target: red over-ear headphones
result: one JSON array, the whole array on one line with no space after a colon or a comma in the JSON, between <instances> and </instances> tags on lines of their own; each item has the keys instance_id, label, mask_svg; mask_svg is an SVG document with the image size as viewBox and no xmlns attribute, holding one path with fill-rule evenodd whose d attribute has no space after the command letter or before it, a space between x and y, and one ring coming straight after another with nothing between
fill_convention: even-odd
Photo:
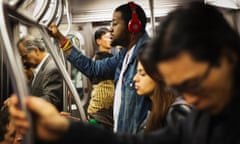
<instances>
[{"instance_id":1,"label":"red over-ear headphones","mask_svg":"<svg viewBox=\"0 0 240 144\"><path fill-rule=\"evenodd\" d=\"M128 24L128 29L130 33L136 33L140 32L140 31L142 27L141 21L140 21L136 12L136 4L135 6L134 2L130 2L128 3L131 9L132 13L131 19L130 20Z\"/></svg>"}]
</instances>

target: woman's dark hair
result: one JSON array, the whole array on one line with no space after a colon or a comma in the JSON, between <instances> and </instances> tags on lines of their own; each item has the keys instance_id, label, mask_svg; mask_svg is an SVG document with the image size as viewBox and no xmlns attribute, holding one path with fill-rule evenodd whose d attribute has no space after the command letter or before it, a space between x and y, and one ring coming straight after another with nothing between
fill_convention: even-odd
<instances>
[{"instance_id":1,"label":"woman's dark hair","mask_svg":"<svg viewBox=\"0 0 240 144\"><path fill-rule=\"evenodd\" d=\"M121 12L123 18L126 23L126 28L128 24L128 23L130 20L132 16L132 11L129 4L124 4L120 6L115 9L115 12L119 11L120 12ZM136 7L136 12L138 16L138 17L141 22L142 27L141 32L145 32L145 29L147 20L146 15L142 7L141 8L138 4L134 3Z\"/></svg>"},{"instance_id":2,"label":"woman's dark hair","mask_svg":"<svg viewBox=\"0 0 240 144\"><path fill-rule=\"evenodd\" d=\"M163 81L161 76L158 72L156 68L150 65L148 59L146 59L144 51L149 48L148 47L146 43L138 52L137 55L137 57L139 61L142 65L147 74L156 82L156 86L151 96L152 105L151 110L150 116L148 120L146 130L145 128L145 133L147 133L158 129L164 126L166 118L167 113L170 107L174 101L176 97L174 94L168 91L165 91L165 86L166 86Z\"/></svg>"},{"instance_id":3,"label":"woman's dark hair","mask_svg":"<svg viewBox=\"0 0 240 144\"><path fill-rule=\"evenodd\" d=\"M149 50L149 43L144 43L140 49L138 50L137 55L137 59L140 61L144 68L147 74L156 81L160 82L164 82L162 80L162 78L158 72L157 67L154 66L154 67L149 63L151 63L151 59L148 59L148 57L145 52L145 50L146 52L148 48Z\"/></svg>"}]
</instances>

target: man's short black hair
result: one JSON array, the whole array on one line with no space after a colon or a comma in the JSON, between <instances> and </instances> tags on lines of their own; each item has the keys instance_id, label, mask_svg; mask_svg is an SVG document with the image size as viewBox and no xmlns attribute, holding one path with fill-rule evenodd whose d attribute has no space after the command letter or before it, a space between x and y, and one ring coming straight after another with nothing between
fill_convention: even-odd
<instances>
[{"instance_id":1,"label":"man's short black hair","mask_svg":"<svg viewBox=\"0 0 240 144\"><path fill-rule=\"evenodd\" d=\"M201 2L193 2L182 6L175 10L169 13L166 17L161 23L157 29L157 34L152 44L153 50L152 54L149 58L154 58L154 61L158 62L163 61L176 57L179 53L184 51L189 53L195 60L200 61L207 62L212 65L216 66L219 64L219 60L223 53L227 49L239 55L240 45L239 36L235 30L233 30L229 23L225 19L222 13L212 6Z\"/></svg>"},{"instance_id":2,"label":"man's short black hair","mask_svg":"<svg viewBox=\"0 0 240 144\"><path fill-rule=\"evenodd\" d=\"M219 67L221 57L224 56L230 61L228 62L234 62L233 78L235 83L234 85L236 90L240 89L240 84L238 84L240 81L240 39L239 34L231 26L227 21L223 15L218 9L213 6L206 4L202 2L192 2L185 5L183 5L174 10L175 11L170 12L160 24L156 31L156 35L150 44L149 48L145 50L145 54L148 59L152 62L154 67L161 62L176 58L181 52L187 52L194 60L207 63L215 67Z\"/></svg>"}]
</instances>

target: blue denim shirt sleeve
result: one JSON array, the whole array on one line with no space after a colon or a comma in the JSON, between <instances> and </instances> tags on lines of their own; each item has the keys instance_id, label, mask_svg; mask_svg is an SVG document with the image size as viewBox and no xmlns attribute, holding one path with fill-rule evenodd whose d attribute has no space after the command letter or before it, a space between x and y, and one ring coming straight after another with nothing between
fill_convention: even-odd
<instances>
[{"instance_id":1,"label":"blue denim shirt sleeve","mask_svg":"<svg viewBox=\"0 0 240 144\"><path fill-rule=\"evenodd\" d=\"M123 52L120 52L116 55L112 57L103 59L101 60L94 61L90 58L84 55L83 54L83 53L79 51L75 48L73 48L70 54L67 58L71 63L71 64L88 77L101 77L101 79L114 79L114 75L117 67L118 65L125 53L123 55Z\"/></svg>"}]
</instances>

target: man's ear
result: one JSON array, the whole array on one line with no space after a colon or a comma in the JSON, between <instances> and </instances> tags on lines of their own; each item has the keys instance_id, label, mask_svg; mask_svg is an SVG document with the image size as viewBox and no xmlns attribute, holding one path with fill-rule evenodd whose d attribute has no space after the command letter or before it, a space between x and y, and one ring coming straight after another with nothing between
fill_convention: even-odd
<instances>
[{"instance_id":1,"label":"man's ear","mask_svg":"<svg viewBox=\"0 0 240 144\"><path fill-rule=\"evenodd\" d=\"M238 59L238 58L237 54L227 49L225 49L222 54L223 56L227 56L226 57L230 64L236 65L235 64L237 63Z\"/></svg>"},{"instance_id":2,"label":"man's ear","mask_svg":"<svg viewBox=\"0 0 240 144\"><path fill-rule=\"evenodd\" d=\"M238 58L237 54L233 52L229 52L228 57L230 63L236 64L238 62Z\"/></svg>"},{"instance_id":3,"label":"man's ear","mask_svg":"<svg viewBox=\"0 0 240 144\"><path fill-rule=\"evenodd\" d=\"M96 43L98 47L101 43L101 39L96 39Z\"/></svg>"},{"instance_id":4,"label":"man's ear","mask_svg":"<svg viewBox=\"0 0 240 144\"><path fill-rule=\"evenodd\" d=\"M33 47L33 51L37 54L35 55L39 55L40 51L39 49L35 47L34 49Z\"/></svg>"}]
</instances>

